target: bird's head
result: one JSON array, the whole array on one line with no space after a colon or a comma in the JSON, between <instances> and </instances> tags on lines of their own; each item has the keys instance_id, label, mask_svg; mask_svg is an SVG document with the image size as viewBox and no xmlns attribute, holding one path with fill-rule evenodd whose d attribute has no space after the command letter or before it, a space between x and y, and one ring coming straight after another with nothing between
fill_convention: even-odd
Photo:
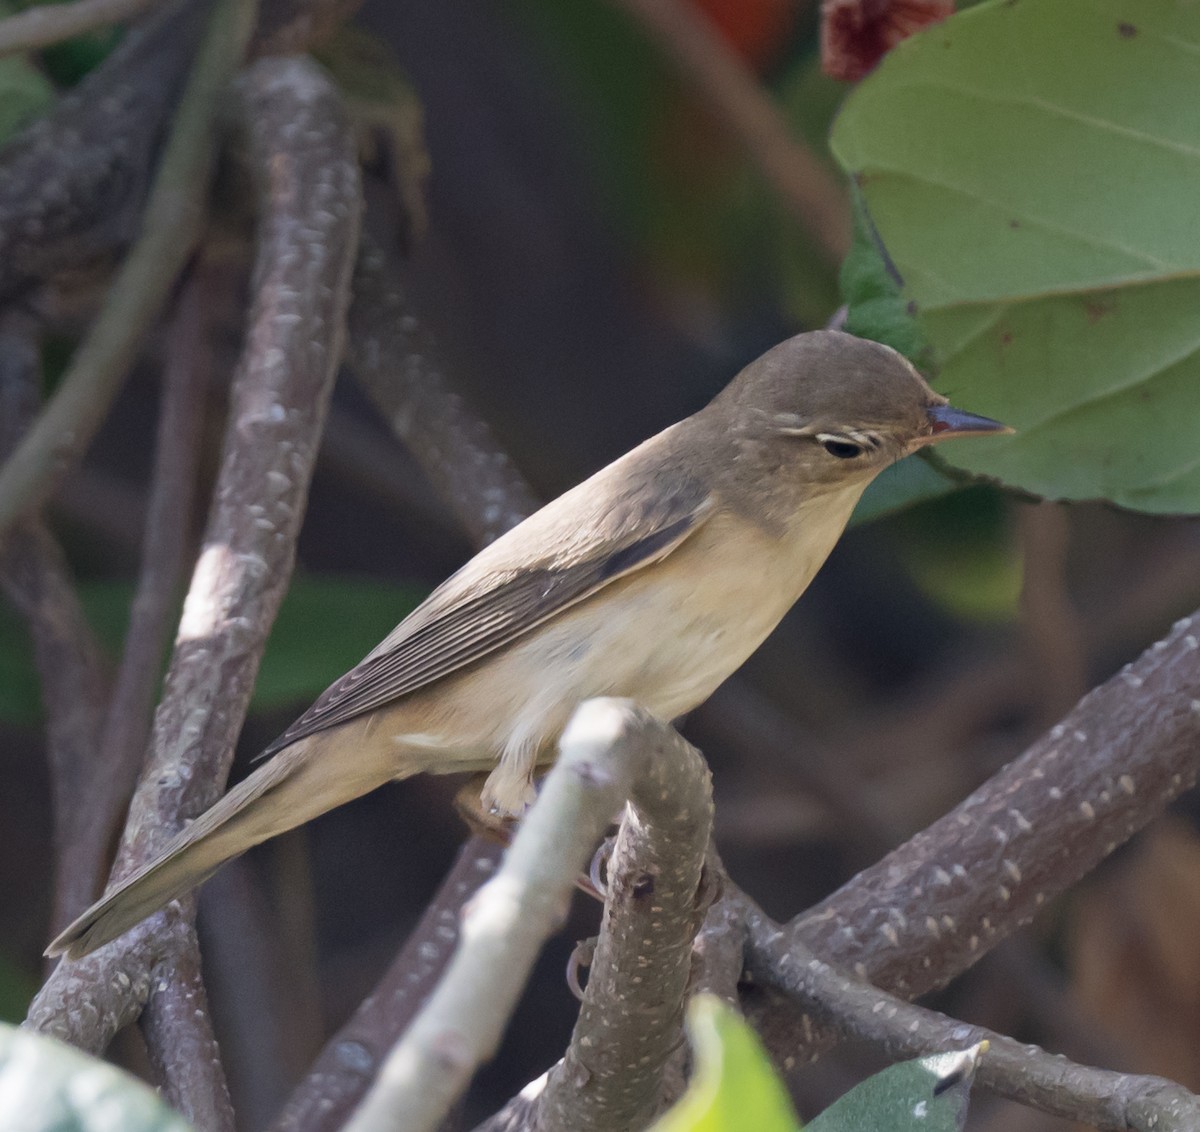
<instances>
[{"instance_id":1,"label":"bird's head","mask_svg":"<svg viewBox=\"0 0 1200 1132\"><path fill-rule=\"evenodd\" d=\"M768 461L773 470L818 492L856 483L864 485L888 465L922 447L956 437L994 435L1013 431L999 422L955 408L933 390L906 359L890 347L838 331L824 330L800 334L778 345L745 368L713 403L739 446L755 462Z\"/></svg>"}]
</instances>

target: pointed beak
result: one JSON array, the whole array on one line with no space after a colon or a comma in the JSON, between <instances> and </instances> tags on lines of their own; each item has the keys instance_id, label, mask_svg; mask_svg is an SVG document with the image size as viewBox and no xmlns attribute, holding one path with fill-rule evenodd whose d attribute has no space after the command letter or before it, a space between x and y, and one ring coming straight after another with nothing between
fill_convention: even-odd
<instances>
[{"instance_id":1,"label":"pointed beak","mask_svg":"<svg viewBox=\"0 0 1200 1132\"><path fill-rule=\"evenodd\" d=\"M921 442L925 444L937 443L947 439L978 435L1000 435L1011 434L1016 430L998 421L961 410L949 405L938 405L928 409L927 414L931 427L931 434Z\"/></svg>"}]
</instances>

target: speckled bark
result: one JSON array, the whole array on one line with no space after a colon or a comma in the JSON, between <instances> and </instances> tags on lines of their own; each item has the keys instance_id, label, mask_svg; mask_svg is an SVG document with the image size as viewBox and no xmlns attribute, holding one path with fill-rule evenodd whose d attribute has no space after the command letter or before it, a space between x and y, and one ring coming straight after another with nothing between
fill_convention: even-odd
<instances>
[{"instance_id":1,"label":"speckled bark","mask_svg":"<svg viewBox=\"0 0 1200 1132\"><path fill-rule=\"evenodd\" d=\"M783 930L770 931L761 912L745 899L743 913L753 929L752 961L771 969L773 982L807 1005L814 1023L835 1028L841 1035L869 1041L897 1060L918 1057L937 1050L960 1050L984 1041L989 1043L976 1075L976 1083L995 1092L1047 1112L1109 1132L1191 1132L1200 1127L1200 1098L1176 1083L1161 1078L1108 1071L1081 1065L1002 1035L973 1026L881 993L877 988L844 975L785 937Z\"/></svg>"},{"instance_id":2,"label":"speckled bark","mask_svg":"<svg viewBox=\"0 0 1200 1132\"><path fill-rule=\"evenodd\" d=\"M782 941L802 944L817 955L907 999L945 984L1077 881L1196 782L1200 766L1200 615L1179 621L1169 635L1081 701L1063 721L954 810L785 927ZM813 1045L813 1021L782 993L787 983L773 960L777 927L762 915L750 916L749 969L758 983L777 992L757 995L748 1004L765 1040L780 1060L803 1058Z\"/></svg>"},{"instance_id":3,"label":"speckled bark","mask_svg":"<svg viewBox=\"0 0 1200 1132\"><path fill-rule=\"evenodd\" d=\"M201 975L199 950L190 915L172 924L172 942L153 974L152 992L140 1020L151 1063L170 1103L200 1132L233 1132L236 1126L219 1051L208 1008L206 991Z\"/></svg>"},{"instance_id":4,"label":"speckled bark","mask_svg":"<svg viewBox=\"0 0 1200 1132\"><path fill-rule=\"evenodd\" d=\"M168 332L151 488L143 530L141 564L120 663L100 739L94 750L94 764L104 770L92 776L84 824L63 875L70 874L72 891L63 897L65 916L54 925L55 934L100 894L110 866L109 851L119 833L146 751L164 655L173 631L179 597L188 568L187 547L196 501L196 476L202 445L204 395L211 378L203 308L206 272L198 267L182 285Z\"/></svg>"},{"instance_id":5,"label":"speckled bark","mask_svg":"<svg viewBox=\"0 0 1200 1132\"><path fill-rule=\"evenodd\" d=\"M389 1054L377 1080L346 1126L346 1132L426 1132L436 1127L469 1082L476 1068L493 1054L542 943L564 918L573 884L614 813L629 796L638 777L661 785L671 777L662 764L678 769L677 748L664 738L668 728L628 700L590 699L577 709L562 736L559 759L545 780L538 799L523 820L497 874L473 898L464 913L461 941L445 975L402 1039Z\"/></svg>"},{"instance_id":6,"label":"speckled bark","mask_svg":"<svg viewBox=\"0 0 1200 1132\"><path fill-rule=\"evenodd\" d=\"M653 733L653 756L635 782L610 861L604 916L579 1017L563 1062L550 1072L533 1124L546 1132L581 1132L644 1127L660 1107L662 1079L667 1063L682 1042L683 1009L692 965L692 947L712 894L701 883L713 816L710 772L698 753L671 728L660 726Z\"/></svg>"},{"instance_id":7,"label":"speckled bark","mask_svg":"<svg viewBox=\"0 0 1200 1132\"><path fill-rule=\"evenodd\" d=\"M6 299L59 270L122 246L136 231L141 203L149 186L154 156L182 86L211 5L210 0L170 0L132 31L115 51L45 116L13 139L0 153L0 299Z\"/></svg>"},{"instance_id":8,"label":"speckled bark","mask_svg":"<svg viewBox=\"0 0 1200 1132\"><path fill-rule=\"evenodd\" d=\"M320 431L340 353L361 201L350 130L336 93L317 67L303 60L268 60L249 70L241 90L254 166L261 172L262 207L249 326L232 393L222 464L200 560L196 567L151 741L151 757L134 799L117 869L121 876L152 855L186 818L203 810L220 793L272 619L287 585ZM173 923L191 916L191 900L174 903L111 945L77 962L62 962L35 1001L27 1023L95 1052L104 1048L117 1028L134 1018L152 990L152 976L172 969ZM175 1063L183 1081L192 1067ZM151 1025L170 1026L171 1018L163 1015Z\"/></svg>"}]
</instances>

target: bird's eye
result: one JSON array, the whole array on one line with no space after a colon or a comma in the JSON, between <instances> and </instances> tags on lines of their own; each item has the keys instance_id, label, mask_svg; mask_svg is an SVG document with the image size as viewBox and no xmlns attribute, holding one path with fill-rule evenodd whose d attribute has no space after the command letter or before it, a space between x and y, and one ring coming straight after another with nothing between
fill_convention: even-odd
<instances>
[{"instance_id":1,"label":"bird's eye","mask_svg":"<svg viewBox=\"0 0 1200 1132\"><path fill-rule=\"evenodd\" d=\"M823 447L831 455L841 459L852 459L862 455L864 448L859 444L843 439L829 437L821 441Z\"/></svg>"}]
</instances>

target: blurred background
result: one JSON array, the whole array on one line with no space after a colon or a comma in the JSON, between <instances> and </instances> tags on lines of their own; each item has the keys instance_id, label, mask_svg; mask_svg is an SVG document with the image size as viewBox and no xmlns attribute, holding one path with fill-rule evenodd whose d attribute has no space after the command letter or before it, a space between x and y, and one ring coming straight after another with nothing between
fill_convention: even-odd
<instances>
[{"instance_id":1,"label":"blurred background","mask_svg":"<svg viewBox=\"0 0 1200 1132\"><path fill-rule=\"evenodd\" d=\"M427 231L417 240L399 222L385 126L371 133L371 227L383 242L407 249L406 283L455 380L544 499L552 497L655 431L699 408L745 364L785 336L827 323L840 303L835 262L797 222L696 91L621 4L596 1L374 0L355 21L368 40L334 42L327 62L350 73L365 53L391 53L422 107L429 157ZM945 811L1200 600L1200 525L1093 505L1048 506L978 484L854 527L794 612L744 670L684 725L715 771L718 844L732 876L776 918L793 916ZM237 862L205 890L201 924L213 1000L243 1127L262 1127L323 1042L370 990L453 860L465 832L451 810L456 781L420 779L376 792ZM1200 1084L1200 857L1190 801L1118 853L1106 867L936 999L940 1009L1083 1059ZM357 389L340 385L301 540L296 584L275 632L233 774L472 550L465 536ZM5 607L0 627L0 1017L19 1020L37 983L49 912L50 814L36 682L20 619ZM158 361L149 357L51 513L98 629L116 656L138 561L158 393ZM799 138L838 176L823 142L846 88L819 73L816 5L798 0L695 0L775 98ZM483 1072L460 1116L464 1128L491 1112L562 1053L576 1010L562 974L575 939L594 932L599 907L579 896L569 928L548 948L496 1061ZM845 1050L796 1075L801 1114L812 1115L874 1062L863 1051ZM244 283L230 287L209 401L208 475L214 469L226 380L236 350ZM977 1097L972 1127L1013 1130L1064 1127L1034 1113ZM116 1054L137 1064L135 1037Z\"/></svg>"}]
</instances>

